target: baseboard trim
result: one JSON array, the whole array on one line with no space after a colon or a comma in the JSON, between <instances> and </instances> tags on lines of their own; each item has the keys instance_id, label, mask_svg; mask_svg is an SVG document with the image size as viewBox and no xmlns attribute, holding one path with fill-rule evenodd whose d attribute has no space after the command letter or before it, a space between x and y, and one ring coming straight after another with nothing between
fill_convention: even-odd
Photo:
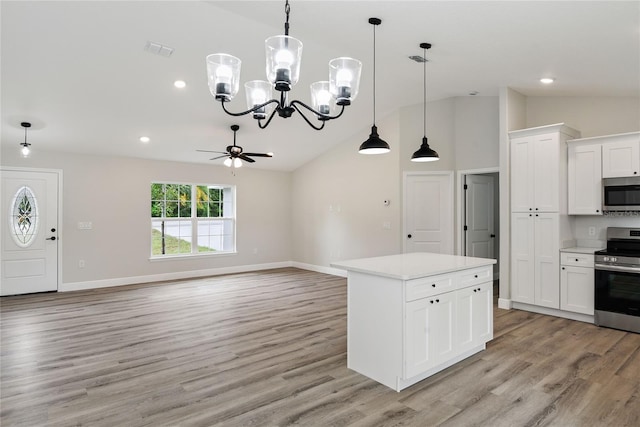
<instances>
[{"instance_id":1,"label":"baseboard trim","mask_svg":"<svg viewBox=\"0 0 640 427\"><path fill-rule=\"evenodd\" d=\"M140 276L78 282L65 283L58 287L58 291L62 292L93 289L128 285L162 281L186 279L227 274L248 272L281 268L292 267L294 263L290 261L282 262L247 265L190 271L186 271ZM296 267L305 269L304 267L296 266Z\"/></svg>"},{"instance_id":2,"label":"baseboard trim","mask_svg":"<svg viewBox=\"0 0 640 427\"><path fill-rule=\"evenodd\" d=\"M544 307L523 303L514 302L513 301L512 308L517 309L533 312L541 314L554 316L594 324L594 316L590 315L572 312L556 309Z\"/></svg>"},{"instance_id":3,"label":"baseboard trim","mask_svg":"<svg viewBox=\"0 0 640 427\"><path fill-rule=\"evenodd\" d=\"M503 309L510 310L512 307L512 302L510 299L502 298L498 298L498 308Z\"/></svg>"},{"instance_id":4,"label":"baseboard trim","mask_svg":"<svg viewBox=\"0 0 640 427\"><path fill-rule=\"evenodd\" d=\"M347 277L347 272L344 270L328 267L311 264L296 262L292 262L292 267L294 267L311 271L333 275L343 277Z\"/></svg>"}]
</instances>

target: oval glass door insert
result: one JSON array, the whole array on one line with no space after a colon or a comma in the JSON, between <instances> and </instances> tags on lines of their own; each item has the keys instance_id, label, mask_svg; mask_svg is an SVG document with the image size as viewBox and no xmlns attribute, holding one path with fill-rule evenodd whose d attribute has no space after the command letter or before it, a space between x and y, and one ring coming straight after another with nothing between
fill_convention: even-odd
<instances>
[{"instance_id":1,"label":"oval glass door insert","mask_svg":"<svg viewBox=\"0 0 640 427\"><path fill-rule=\"evenodd\" d=\"M13 231L12 236L17 245L24 248L30 246L33 242L39 226L39 214L36 197L31 189L26 186L22 186L17 192L13 199L11 206L11 211L9 219L11 223L10 226Z\"/></svg>"}]
</instances>

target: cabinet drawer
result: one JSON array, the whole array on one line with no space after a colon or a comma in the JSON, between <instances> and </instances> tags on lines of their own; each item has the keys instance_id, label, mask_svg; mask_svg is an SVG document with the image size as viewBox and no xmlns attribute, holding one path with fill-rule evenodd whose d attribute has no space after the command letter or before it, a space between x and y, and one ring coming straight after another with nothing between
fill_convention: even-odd
<instances>
[{"instance_id":1,"label":"cabinet drawer","mask_svg":"<svg viewBox=\"0 0 640 427\"><path fill-rule=\"evenodd\" d=\"M411 280L406 283L406 301L411 301L454 290L455 289L454 276L455 275L448 274L442 275L417 279Z\"/></svg>"},{"instance_id":2,"label":"cabinet drawer","mask_svg":"<svg viewBox=\"0 0 640 427\"><path fill-rule=\"evenodd\" d=\"M459 277L459 288L471 286L493 280L493 269L491 265L487 267L483 267L467 270L460 272Z\"/></svg>"},{"instance_id":3,"label":"cabinet drawer","mask_svg":"<svg viewBox=\"0 0 640 427\"><path fill-rule=\"evenodd\" d=\"M576 266L587 267L594 268L594 255L592 254L575 253L567 252L561 252L561 264L567 266Z\"/></svg>"}]
</instances>

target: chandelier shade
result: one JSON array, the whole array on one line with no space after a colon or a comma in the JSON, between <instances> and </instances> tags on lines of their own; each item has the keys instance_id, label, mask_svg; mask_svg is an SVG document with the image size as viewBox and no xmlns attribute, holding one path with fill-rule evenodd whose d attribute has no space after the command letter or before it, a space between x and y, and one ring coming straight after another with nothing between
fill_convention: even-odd
<instances>
[{"instance_id":1,"label":"chandelier shade","mask_svg":"<svg viewBox=\"0 0 640 427\"><path fill-rule=\"evenodd\" d=\"M237 95L239 87L241 63L240 59L224 53L207 55L207 70L209 90L216 100L220 102L224 111L231 116L240 116L252 113L253 118L258 121L258 126L263 129L267 127L276 113L283 118L289 118L297 111L308 125L317 130L323 129L326 121L339 118L343 113L345 107L351 104L358 94L362 64L356 59L344 57L335 58L329 62L329 75L328 86L322 81L311 84L311 106L299 100L289 100L289 93L299 80L303 45L301 41L289 35L289 18L290 10L289 1L285 0L285 34L270 37L265 40L266 68L266 82L252 81L245 84L247 110L236 113L228 110L225 105ZM303 112L311 113L321 124L314 124ZM272 97L273 88L280 94ZM327 102L326 93L332 98Z\"/></svg>"},{"instance_id":2,"label":"chandelier shade","mask_svg":"<svg viewBox=\"0 0 640 427\"><path fill-rule=\"evenodd\" d=\"M209 90L216 100L225 101L229 101L234 98L238 92L239 88L241 65L241 59L228 54L221 53L208 55L206 59Z\"/></svg>"},{"instance_id":3,"label":"chandelier shade","mask_svg":"<svg viewBox=\"0 0 640 427\"><path fill-rule=\"evenodd\" d=\"M274 85L276 90L281 91L289 91L298 82L299 78L303 44L298 40L289 36L280 35L267 38L265 42L266 58L266 72L268 80Z\"/></svg>"}]
</instances>

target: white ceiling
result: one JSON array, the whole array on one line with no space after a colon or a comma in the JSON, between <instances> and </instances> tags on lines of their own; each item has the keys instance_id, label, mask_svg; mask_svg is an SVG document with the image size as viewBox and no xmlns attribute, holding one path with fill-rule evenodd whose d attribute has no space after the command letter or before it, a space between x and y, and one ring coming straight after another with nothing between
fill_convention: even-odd
<instances>
[{"instance_id":1,"label":"white ceiling","mask_svg":"<svg viewBox=\"0 0 640 427\"><path fill-rule=\"evenodd\" d=\"M309 103L308 84L328 77L327 61L338 56L352 56L364 62L360 94L341 119L328 122L324 131L314 131L300 117L276 118L266 130L260 130L250 116L235 118L224 114L207 89L205 55L223 51L243 59L242 80L264 79L264 38L283 33L284 1L66 1L0 1L1 25L1 144L16 147L25 137L20 121L33 122L27 138L35 150L52 150L207 163L210 156L195 149L223 150L232 140L231 124L239 123L238 142L247 151L276 153L273 159L259 159L250 167L278 170L293 170L340 142L352 144L355 150L368 135L373 113L372 102L373 27L367 22L369 17L380 17L383 24L376 28L377 121L401 107L422 103L422 67L407 57L421 54L420 41L434 44L428 55L428 99L433 100L479 92L479 96L497 96L501 87L511 87L528 96L640 96L640 1L291 1L290 34L305 43L300 81L291 96ZM143 51L147 41L157 42L176 49L170 59ZM238 111L245 107L243 90L228 108ZM537 80L546 75L557 79L552 86L543 86ZM172 86L175 79L184 79L188 86L181 91ZM152 141L145 145L137 140L147 134Z\"/></svg>"}]
</instances>

